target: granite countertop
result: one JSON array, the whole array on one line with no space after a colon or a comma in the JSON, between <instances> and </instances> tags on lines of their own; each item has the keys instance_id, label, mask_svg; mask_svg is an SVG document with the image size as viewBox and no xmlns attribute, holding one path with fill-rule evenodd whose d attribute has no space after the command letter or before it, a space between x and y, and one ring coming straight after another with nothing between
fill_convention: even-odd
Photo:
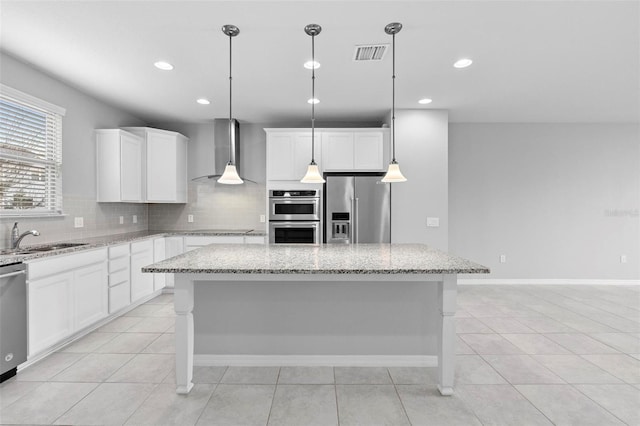
<instances>
[{"instance_id":1,"label":"granite countertop","mask_svg":"<svg viewBox=\"0 0 640 426\"><path fill-rule=\"evenodd\" d=\"M209 229L202 230L173 230L169 231L155 230L142 231L79 239L60 241L44 244L37 244L21 247L25 250L62 243L82 243L83 245L50 251L18 255L14 254L0 255L0 266L24 262L29 260L66 254L122 243L131 242L153 238L168 236L265 236L267 232L246 229L234 230L229 229L225 230Z\"/></svg>"},{"instance_id":2,"label":"granite countertop","mask_svg":"<svg viewBox=\"0 0 640 426\"><path fill-rule=\"evenodd\" d=\"M305 245L245 245L222 244L206 246L172 258L142 268L142 272L179 273L285 274L430 274L453 273L490 273L488 268L465 259L448 254L421 244L407 244Z\"/></svg>"}]
</instances>

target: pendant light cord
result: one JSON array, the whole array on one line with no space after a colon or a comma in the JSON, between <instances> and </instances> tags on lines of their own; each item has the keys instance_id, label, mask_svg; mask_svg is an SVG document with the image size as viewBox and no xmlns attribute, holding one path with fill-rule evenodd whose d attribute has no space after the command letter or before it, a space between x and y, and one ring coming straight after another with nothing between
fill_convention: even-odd
<instances>
[{"instance_id":1,"label":"pendant light cord","mask_svg":"<svg viewBox=\"0 0 640 426\"><path fill-rule=\"evenodd\" d=\"M314 45L315 33L312 36L312 96L311 100L312 116L312 159L311 164L315 164L314 156L315 152L315 147L314 149L315 141L315 137L314 133L315 127L315 43Z\"/></svg>"},{"instance_id":2,"label":"pendant light cord","mask_svg":"<svg viewBox=\"0 0 640 426\"><path fill-rule=\"evenodd\" d=\"M232 35L229 35L229 160L228 164L232 164L232 151L231 153L232 147Z\"/></svg>"},{"instance_id":3,"label":"pendant light cord","mask_svg":"<svg viewBox=\"0 0 640 426\"><path fill-rule=\"evenodd\" d=\"M395 72L395 34L392 34L392 163L396 163L395 152L395 77L396 79Z\"/></svg>"}]
</instances>

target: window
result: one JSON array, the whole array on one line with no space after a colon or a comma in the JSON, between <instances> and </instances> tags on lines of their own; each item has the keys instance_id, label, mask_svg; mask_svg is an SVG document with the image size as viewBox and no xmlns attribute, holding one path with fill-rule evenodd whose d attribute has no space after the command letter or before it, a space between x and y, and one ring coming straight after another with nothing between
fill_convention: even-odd
<instances>
[{"instance_id":1,"label":"window","mask_svg":"<svg viewBox=\"0 0 640 426\"><path fill-rule=\"evenodd\" d=\"M62 161L62 118L65 113L64 109L8 87L0 84L0 216L41 215L62 215L61 169Z\"/></svg>"}]
</instances>

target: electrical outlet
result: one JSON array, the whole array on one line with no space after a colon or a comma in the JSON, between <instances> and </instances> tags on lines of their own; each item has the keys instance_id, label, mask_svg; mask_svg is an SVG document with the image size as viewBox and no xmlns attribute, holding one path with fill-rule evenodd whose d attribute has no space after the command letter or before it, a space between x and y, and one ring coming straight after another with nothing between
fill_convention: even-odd
<instances>
[{"instance_id":1,"label":"electrical outlet","mask_svg":"<svg viewBox=\"0 0 640 426\"><path fill-rule=\"evenodd\" d=\"M83 221L83 217L75 217L74 220L74 227L77 228L82 228L84 225Z\"/></svg>"},{"instance_id":2,"label":"electrical outlet","mask_svg":"<svg viewBox=\"0 0 640 426\"><path fill-rule=\"evenodd\" d=\"M501 263L506 263L506 255L502 254L502 256L501 254L499 258L500 262Z\"/></svg>"},{"instance_id":3,"label":"electrical outlet","mask_svg":"<svg viewBox=\"0 0 640 426\"><path fill-rule=\"evenodd\" d=\"M259 217L260 224L261 223L265 223L266 221L266 216L261 214Z\"/></svg>"},{"instance_id":4,"label":"electrical outlet","mask_svg":"<svg viewBox=\"0 0 640 426\"><path fill-rule=\"evenodd\" d=\"M189 214L187 219L188 221L188 223L193 223L194 221L194 216L191 214Z\"/></svg>"},{"instance_id":5,"label":"electrical outlet","mask_svg":"<svg viewBox=\"0 0 640 426\"><path fill-rule=\"evenodd\" d=\"M132 221L135 225L137 222L137 215L133 215L132 217Z\"/></svg>"},{"instance_id":6,"label":"electrical outlet","mask_svg":"<svg viewBox=\"0 0 640 426\"><path fill-rule=\"evenodd\" d=\"M627 256L625 255L621 255L620 258L620 263L627 263Z\"/></svg>"},{"instance_id":7,"label":"electrical outlet","mask_svg":"<svg viewBox=\"0 0 640 426\"><path fill-rule=\"evenodd\" d=\"M427 217L426 224L427 227L439 227L439 217Z\"/></svg>"},{"instance_id":8,"label":"electrical outlet","mask_svg":"<svg viewBox=\"0 0 640 426\"><path fill-rule=\"evenodd\" d=\"M122 224L120 225L124 224L124 216L119 216L119 224Z\"/></svg>"}]
</instances>

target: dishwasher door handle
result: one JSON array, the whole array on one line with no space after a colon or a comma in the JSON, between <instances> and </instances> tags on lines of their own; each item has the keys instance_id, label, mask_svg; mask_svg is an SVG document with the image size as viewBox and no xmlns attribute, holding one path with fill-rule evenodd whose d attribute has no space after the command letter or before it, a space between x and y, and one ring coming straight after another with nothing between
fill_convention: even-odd
<instances>
[{"instance_id":1,"label":"dishwasher door handle","mask_svg":"<svg viewBox=\"0 0 640 426\"><path fill-rule=\"evenodd\" d=\"M0 275L0 279L5 278L6 278L23 274L27 274L25 270L19 270L21 271L17 271Z\"/></svg>"}]
</instances>

